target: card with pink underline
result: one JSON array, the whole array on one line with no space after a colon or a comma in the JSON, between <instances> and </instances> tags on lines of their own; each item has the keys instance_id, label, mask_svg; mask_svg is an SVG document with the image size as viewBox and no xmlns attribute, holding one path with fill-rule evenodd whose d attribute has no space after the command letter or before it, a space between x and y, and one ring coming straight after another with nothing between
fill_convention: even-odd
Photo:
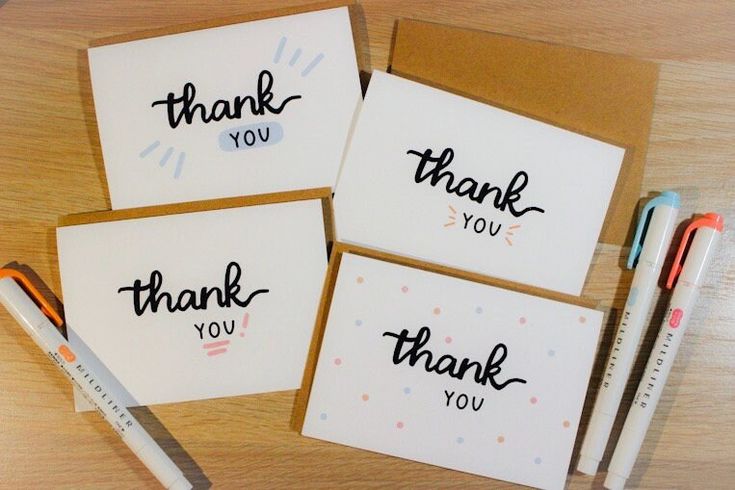
<instances>
[{"instance_id":1,"label":"card with pink underline","mask_svg":"<svg viewBox=\"0 0 735 490\"><path fill-rule=\"evenodd\" d=\"M129 405L146 405L294 389L300 386L327 263L326 239L321 199L305 200L66 226L57 229L58 252L69 341L75 349L93 353L98 362L92 367L98 376L113 376L127 392L124 402Z\"/></svg>"},{"instance_id":2,"label":"card with pink underline","mask_svg":"<svg viewBox=\"0 0 735 490\"><path fill-rule=\"evenodd\" d=\"M344 252L339 267L302 431L306 436L479 475L541 488L560 489L564 486L590 374L603 314L599 311Z\"/></svg>"}]
</instances>

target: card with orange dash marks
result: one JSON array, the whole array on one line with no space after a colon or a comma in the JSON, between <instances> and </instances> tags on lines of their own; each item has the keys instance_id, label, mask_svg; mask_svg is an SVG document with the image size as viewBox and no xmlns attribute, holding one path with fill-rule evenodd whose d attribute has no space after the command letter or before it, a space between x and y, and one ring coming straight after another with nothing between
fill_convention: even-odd
<instances>
[{"instance_id":1,"label":"card with orange dash marks","mask_svg":"<svg viewBox=\"0 0 735 490\"><path fill-rule=\"evenodd\" d=\"M416 82L377 71L372 76L335 192L335 218L340 241L381 250L417 259L572 295L580 295L626 149L621 147Z\"/></svg>"}]
</instances>

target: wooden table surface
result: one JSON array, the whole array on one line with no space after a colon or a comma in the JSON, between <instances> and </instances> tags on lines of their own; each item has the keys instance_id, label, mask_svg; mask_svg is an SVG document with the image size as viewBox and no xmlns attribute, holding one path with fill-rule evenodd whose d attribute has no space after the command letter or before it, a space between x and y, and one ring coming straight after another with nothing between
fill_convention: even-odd
<instances>
[{"instance_id":1,"label":"wooden table surface","mask_svg":"<svg viewBox=\"0 0 735 490\"><path fill-rule=\"evenodd\" d=\"M404 16L641 57L662 64L642 194L671 187L683 195L682 219L695 212L718 211L732 230L735 213L735 2L547 1L451 1L374 0L361 2L359 11L371 68L387 68L395 20ZM82 61L90 40L135 31L271 9L275 4L296 5L303 1L230 0L213 2L95 1L14 1L0 7L0 265L14 261L29 266L56 296L60 293L54 226L59 215L110 208L88 88L79 82L87 76ZM295 391L137 409L135 413L198 487L232 488L253 487L506 487L510 484L304 438L290 427ZM631 479L630 488L733 488L735 481L735 273L732 231L726 231L659 407ZM74 414L70 386L2 308L0 311L0 488L158 488L155 480L96 413ZM600 300L608 315L579 433L583 435L604 359L633 274L620 268L628 249L600 244L597 249L584 295ZM594 478L570 473L569 488L601 488L604 472ZM660 322L666 305L664 297L652 314L654 323ZM629 407L634 388L630 385L622 407ZM653 328L643 344L649 349L656 335ZM605 470L611 455L609 450L600 468ZM622 421L619 417L612 437L618 435ZM572 460L577 463L580 436ZM643 360L633 370L640 377Z\"/></svg>"}]
</instances>

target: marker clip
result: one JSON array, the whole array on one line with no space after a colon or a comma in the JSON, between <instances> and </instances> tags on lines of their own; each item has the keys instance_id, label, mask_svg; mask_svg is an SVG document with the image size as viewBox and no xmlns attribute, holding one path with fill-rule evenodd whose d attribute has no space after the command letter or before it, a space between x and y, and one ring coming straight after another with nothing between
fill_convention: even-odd
<instances>
[{"instance_id":1,"label":"marker clip","mask_svg":"<svg viewBox=\"0 0 735 490\"><path fill-rule=\"evenodd\" d=\"M28 279L25 275L13 269L8 269L0 269L0 279L8 277L16 280L20 285L31 297L39 306L41 310L57 327L61 327L64 323L63 319L59 315L48 302Z\"/></svg>"},{"instance_id":2,"label":"marker clip","mask_svg":"<svg viewBox=\"0 0 735 490\"><path fill-rule=\"evenodd\" d=\"M680 199L678 193L671 191L663 191L660 195L650 200L643 208L636 230L627 262L627 268L632 269L636 260L639 256L642 250L643 238L643 231L649 221L655 207L659 205L667 205L674 208L680 208Z\"/></svg>"},{"instance_id":3,"label":"marker clip","mask_svg":"<svg viewBox=\"0 0 735 490\"><path fill-rule=\"evenodd\" d=\"M666 288L671 289L674 282L682 270L682 261L685 250L690 241L690 237L696 229L704 227L709 227L721 232L723 228L723 220L722 216L716 213L707 213L691 222L686 228L679 246L666 283Z\"/></svg>"}]
</instances>

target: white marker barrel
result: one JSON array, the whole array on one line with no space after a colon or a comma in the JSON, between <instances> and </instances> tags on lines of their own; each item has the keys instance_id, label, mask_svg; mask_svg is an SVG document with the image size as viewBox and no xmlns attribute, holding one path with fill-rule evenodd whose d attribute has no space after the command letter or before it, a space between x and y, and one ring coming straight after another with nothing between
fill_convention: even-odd
<instances>
[{"instance_id":1,"label":"white marker barrel","mask_svg":"<svg viewBox=\"0 0 735 490\"><path fill-rule=\"evenodd\" d=\"M34 341L72 382L78 387L88 401L93 404L98 411L166 489L184 490L193 488L183 474L123 405L117 402L117 397L103 386L94 374L87 369L84 360L74 353L67 341L21 287L10 277L0 278L0 301Z\"/></svg>"},{"instance_id":2,"label":"white marker barrel","mask_svg":"<svg viewBox=\"0 0 735 490\"><path fill-rule=\"evenodd\" d=\"M669 309L653 348L613 455L604 486L611 490L621 490L630 476L667 379L686 330L691 313L697 299L702 279L712 259L713 251L719 240L720 232L712 228L702 227L697 230L670 302Z\"/></svg>"},{"instance_id":3,"label":"white marker barrel","mask_svg":"<svg viewBox=\"0 0 735 490\"><path fill-rule=\"evenodd\" d=\"M594 475L603 456L635 358L658 280L672 237L679 209L677 195L674 205L657 205L653 211L628 296L612 346L580 453L577 469L582 473Z\"/></svg>"}]
</instances>

